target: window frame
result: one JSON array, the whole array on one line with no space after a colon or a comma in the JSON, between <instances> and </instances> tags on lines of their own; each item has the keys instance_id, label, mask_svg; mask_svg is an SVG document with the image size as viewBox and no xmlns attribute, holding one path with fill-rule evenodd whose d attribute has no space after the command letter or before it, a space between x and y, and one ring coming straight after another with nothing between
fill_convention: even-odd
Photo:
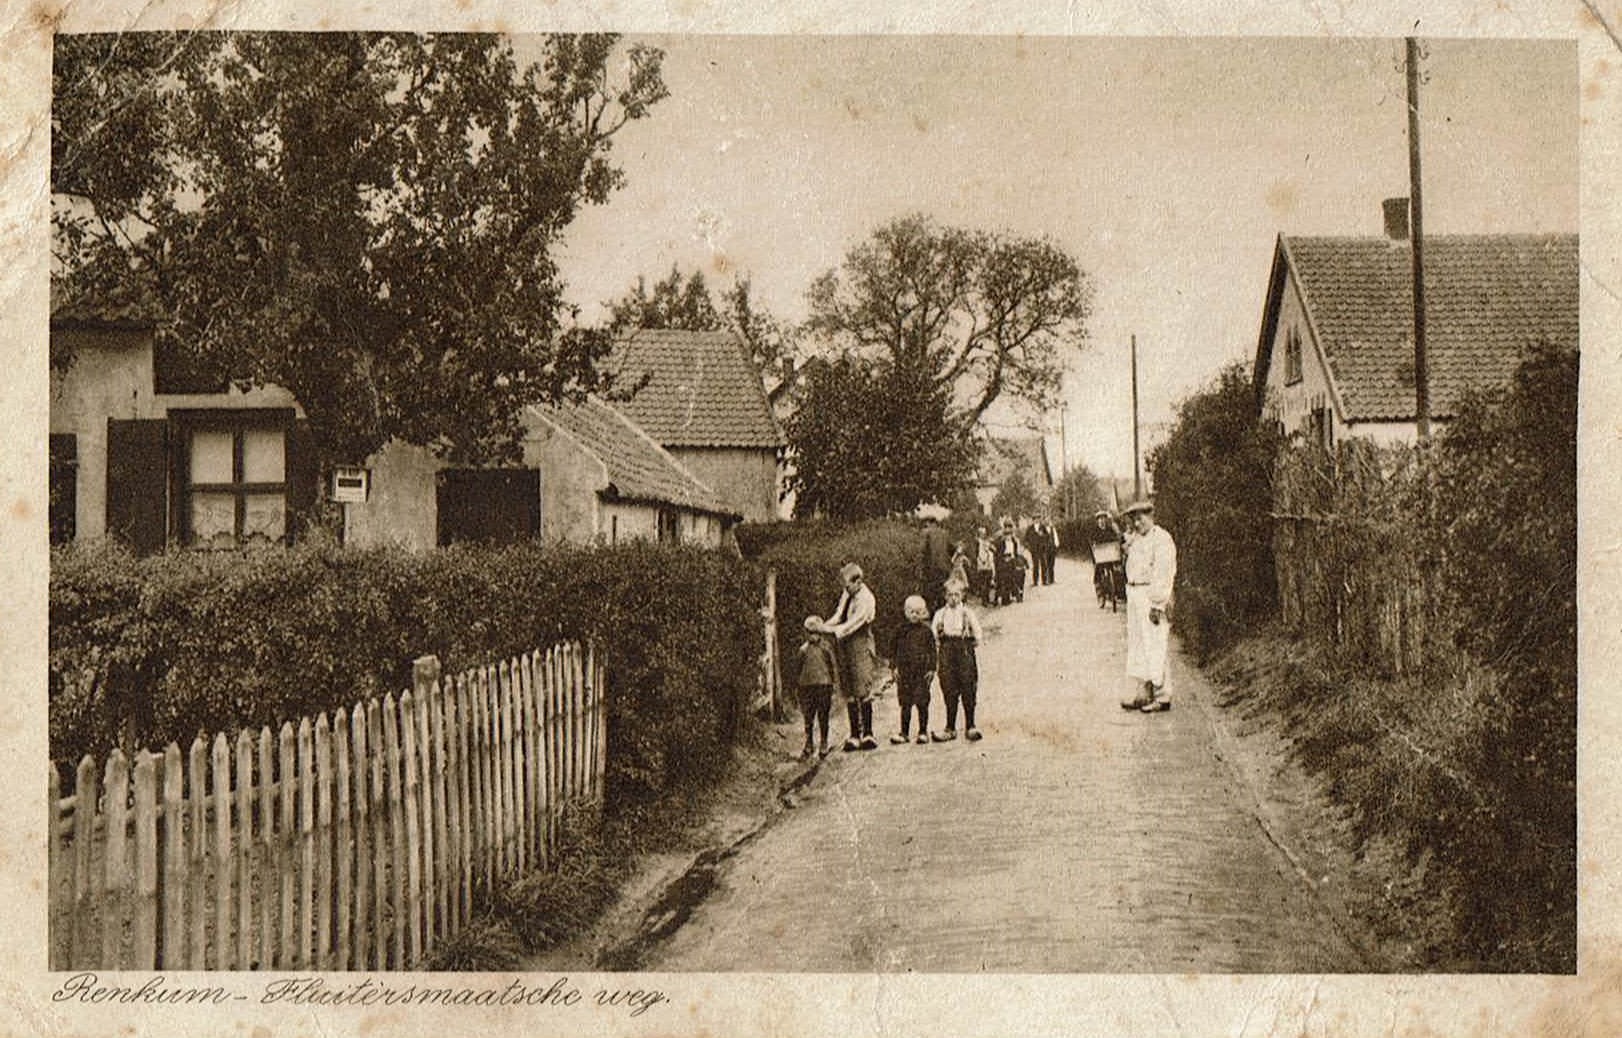
<instances>
[{"instance_id":1,"label":"window frame","mask_svg":"<svg viewBox=\"0 0 1622 1038\"><path fill-rule=\"evenodd\" d=\"M278 494L283 505L283 528L281 536L270 543L290 544L292 531L291 470L295 412L285 408L201 409L171 410L168 417L177 431L174 441L175 509L173 524L179 543L189 549L206 550L224 547L213 543L199 543L193 528L192 505L195 493L231 494L233 501L233 549L250 547L244 536L248 498ZM232 435L232 482L194 482L191 469L193 435L198 432L228 430ZM249 482L244 479L244 435L250 429L280 431L282 438L283 462L282 480Z\"/></svg>"},{"instance_id":2,"label":"window frame","mask_svg":"<svg viewBox=\"0 0 1622 1038\"><path fill-rule=\"evenodd\" d=\"M1298 328L1292 325L1286 331L1285 337L1284 376L1285 385L1296 385L1304 380L1304 343Z\"/></svg>"}]
</instances>

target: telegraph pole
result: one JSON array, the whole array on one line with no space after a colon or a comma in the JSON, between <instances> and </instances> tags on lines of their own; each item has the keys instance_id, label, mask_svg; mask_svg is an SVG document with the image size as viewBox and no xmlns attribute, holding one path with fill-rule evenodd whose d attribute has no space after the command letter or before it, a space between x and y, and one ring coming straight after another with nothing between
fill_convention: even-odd
<instances>
[{"instance_id":1,"label":"telegraph pole","mask_svg":"<svg viewBox=\"0 0 1622 1038\"><path fill-rule=\"evenodd\" d=\"M1430 440L1430 408L1426 346L1426 319L1423 268L1423 239L1418 104L1419 72L1418 42L1414 36L1406 39L1406 68L1410 189L1410 231L1413 309L1414 365L1417 434L1420 444Z\"/></svg>"},{"instance_id":2,"label":"telegraph pole","mask_svg":"<svg viewBox=\"0 0 1622 1038\"><path fill-rule=\"evenodd\" d=\"M1139 436L1138 374L1136 340L1135 333L1131 337L1132 416L1134 483L1134 500L1142 498L1142 487Z\"/></svg>"}]
</instances>

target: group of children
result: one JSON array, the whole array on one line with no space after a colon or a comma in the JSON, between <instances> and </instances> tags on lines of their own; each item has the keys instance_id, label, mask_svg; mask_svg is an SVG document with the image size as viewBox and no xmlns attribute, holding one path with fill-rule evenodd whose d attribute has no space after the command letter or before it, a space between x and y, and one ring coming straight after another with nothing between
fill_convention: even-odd
<instances>
[{"instance_id":1,"label":"group of children","mask_svg":"<svg viewBox=\"0 0 1622 1038\"><path fill-rule=\"evenodd\" d=\"M891 744L946 742L957 739L958 712L961 705L965 737L972 742L982 737L975 720L978 682L976 646L981 636L980 622L964 601L966 582L954 578L945 584L945 603L931 618L925 600L916 594L905 599L903 609L905 622L897 628L890 645L890 658L900 712L900 731L890 737ZM828 622L812 615L805 619L806 640L800 647L798 689L806 736L800 759L829 753L829 715L836 690L846 701L850 731L843 750L876 749L878 744L871 732L871 690L848 688L853 669L840 655L840 647ZM946 727L933 733L929 731L931 684L938 677L946 712ZM916 714L916 737L911 726Z\"/></svg>"}]
</instances>

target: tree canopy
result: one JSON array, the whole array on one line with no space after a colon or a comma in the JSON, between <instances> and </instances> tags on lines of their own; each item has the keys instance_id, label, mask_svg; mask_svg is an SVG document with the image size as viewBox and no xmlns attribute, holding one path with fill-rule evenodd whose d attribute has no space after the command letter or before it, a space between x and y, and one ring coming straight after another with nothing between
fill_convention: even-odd
<instances>
[{"instance_id":1,"label":"tree canopy","mask_svg":"<svg viewBox=\"0 0 1622 1038\"><path fill-rule=\"evenodd\" d=\"M972 424L1004 394L1042 410L1054 404L1068 352L1084 348L1092 297L1091 283L1074 259L1047 238L1023 238L1000 233L940 226L926 216L914 214L890 221L848 252L841 267L821 275L810 288L808 330L835 349L863 354L950 390L956 424Z\"/></svg>"},{"instance_id":2,"label":"tree canopy","mask_svg":"<svg viewBox=\"0 0 1622 1038\"><path fill-rule=\"evenodd\" d=\"M820 514L840 521L910 512L923 502L950 500L972 479L976 455L976 442L947 419L946 386L926 380L909 379L910 373L876 366L848 353L830 358L815 358L806 365L796 410L785 422L785 432L794 449L794 470L788 478L798 518Z\"/></svg>"},{"instance_id":3,"label":"tree canopy","mask_svg":"<svg viewBox=\"0 0 1622 1038\"><path fill-rule=\"evenodd\" d=\"M155 317L158 347L184 357L197 375L248 385L281 384L301 402L327 459L359 459L393 438L435 447L450 458L490 461L513 453L524 405L581 395L603 385L593 364L608 348L607 334L576 328L551 251L581 205L604 203L623 180L610 158L613 136L665 96L660 51L602 35L548 37L539 62L521 66L508 40L494 35L127 33L57 37L53 81L53 257L57 308L134 299ZM59 369L73 358L56 352L51 361Z\"/></svg>"}]
</instances>

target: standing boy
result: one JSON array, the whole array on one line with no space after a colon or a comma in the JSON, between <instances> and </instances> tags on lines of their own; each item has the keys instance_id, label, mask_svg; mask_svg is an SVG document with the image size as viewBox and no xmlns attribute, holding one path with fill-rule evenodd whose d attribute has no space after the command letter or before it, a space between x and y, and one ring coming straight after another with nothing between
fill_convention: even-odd
<instances>
[{"instance_id":1,"label":"standing boy","mask_svg":"<svg viewBox=\"0 0 1622 1038\"><path fill-rule=\"evenodd\" d=\"M806 640L800 647L800 663L797 685L804 726L804 743L800 756L800 760L810 760L814 751L813 736L814 722L820 736L820 745L816 751L822 756L828 755L829 723L832 697L839 680L839 667L831 637L825 633L820 618L808 615L804 622Z\"/></svg>"},{"instance_id":2,"label":"standing boy","mask_svg":"<svg viewBox=\"0 0 1622 1038\"><path fill-rule=\"evenodd\" d=\"M946 711L947 727L931 737L939 743L956 739L956 725L959 702L963 706L966 736L971 742L982 738L975 722L978 678L976 648L981 632L977 618L963 601L964 587L955 581L946 587L947 603L933 618L932 625L938 644L938 671Z\"/></svg>"},{"instance_id":3,"label":"standing boy","mask_svg":"<svg viewBox=\"0 0 1622 1038\"><path fill-rule=\"evenodd\" d=\"M937 663L935 635L931 629L927 604L921 596L913 595L904 600L904 613L907 622L898 627L892 639L890 656L895 673L900 716L900 731L889 739L892 744L904 744L910 741L910 716L915 709L918 719L917 744L928 743L928 722L930 687Z\"/></svg>"}]
</instances>

